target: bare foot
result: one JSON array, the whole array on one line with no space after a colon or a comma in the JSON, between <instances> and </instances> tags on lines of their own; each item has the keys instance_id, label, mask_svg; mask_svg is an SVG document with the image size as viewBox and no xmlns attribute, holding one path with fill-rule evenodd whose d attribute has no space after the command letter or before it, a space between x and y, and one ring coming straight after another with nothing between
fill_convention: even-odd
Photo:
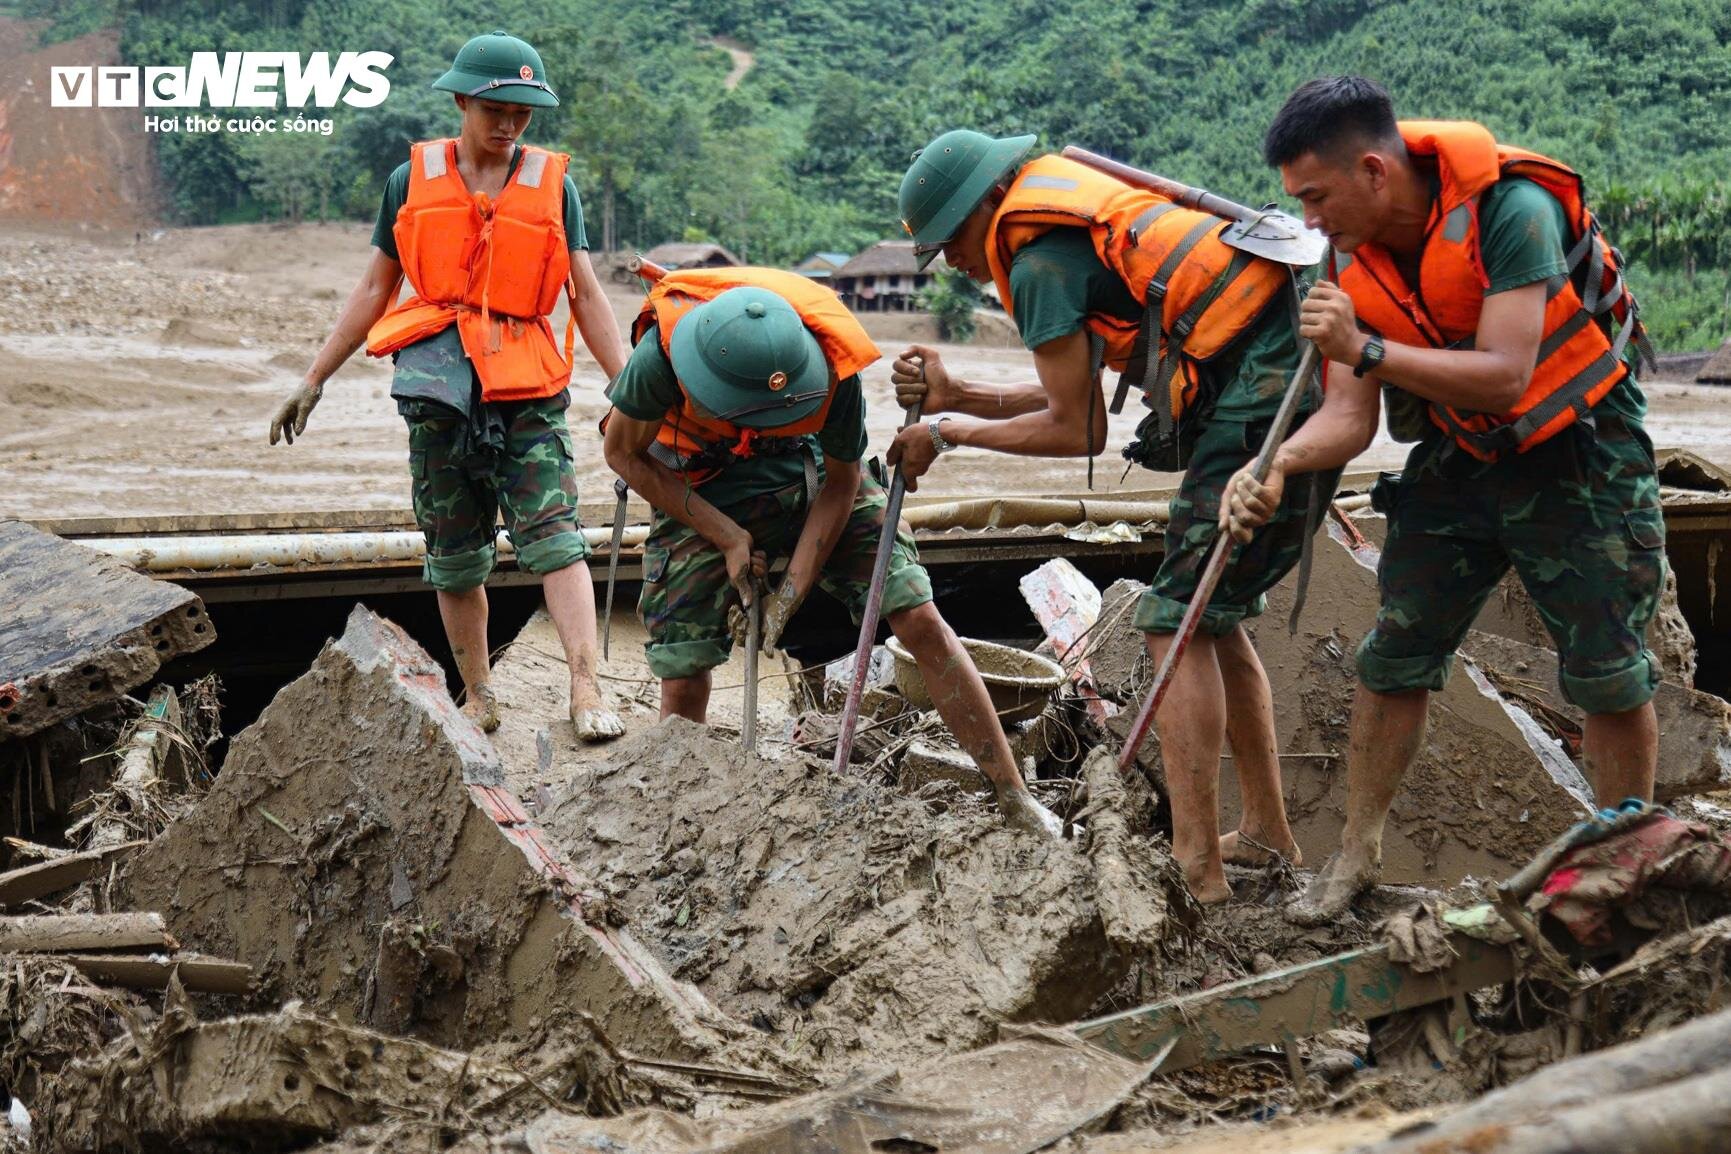
<instances>
[{"instance_id":1,"label":"bare foot","mask_svg":"<svg viewBox=\"0 0 1731 1154\"><path fill-rule=\"evenodd\" d=\"M1284 845L1276 844L1258 834L1239 829L1220 836L1220 848L1223 862L1250 867L1260 867L1272 864L1276 857L1283 858L1288 865L1295 867L1302 866L1302 853L1289 834Z\"/></svg>"},{"instance_id":2,"label":"bare foot","mask_svg":"<svg viewBox=\"0 0 1731 1154\"><path fill-rule=\"evenodd\" d=\"M1224 903L1232 897L1233 891L1224 874L1223 868L1219 862L1203 862L1184 866L1186 887L1199 905L1208 906Z\"/></svg>"},{"instance_id":3,"label":"bare foot","mask_svg":"<svg viewBox=\"0 0 1731 1154\"><path fill-rule=\"evenodd\" d=\"M577 737L585 743L599 743L622 737L626 731L623 721L612 711L604 708L579 710L574 707L571 714Z\"/></svg>"},{"instance_id":4,"label":"bare foot","mask_svg":"<svg viewBox=\"0 0 1731 1154\"><path fill-rule=\"evenodd\" d=\"M497 730L500 724L497 699L493 691L486 684L466 690L466 701L461 707L461 712L466 716L484 733L491 733Z\"/></svg>"},{"instance_id":5,"label":"bare foot","mask_svg":"<svg viewBox=\"0 0 1731 1154\"><path fill-rule=\"evenodd\" d=\"M1062 821L1044 806L1025 788L1002 791L996 796L999 808L1009 826L1050 840L1060 840L1062 835Z\"/></svg>"},{"instance_id":6,"label":"bare foot","mask_svg":"<svg viewBox=\"0 0 1731 1154\"><path fill-rule=\"evenodd\" d=\"M1305 891L1286 908L1286 919L1300 926L1319 926L1337 919L1347 910L1357 896L1376 884L1380 877L1380 862L1356 853L1350 856L1344 850L1331 856Z\"/></svg>"}]
</instances>

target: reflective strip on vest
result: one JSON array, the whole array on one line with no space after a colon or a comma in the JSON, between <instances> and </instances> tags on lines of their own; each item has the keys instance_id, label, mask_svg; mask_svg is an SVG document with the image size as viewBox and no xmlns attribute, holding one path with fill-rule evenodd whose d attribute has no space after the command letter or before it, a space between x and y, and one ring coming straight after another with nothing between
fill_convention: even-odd
<instances>
[{"instance_id":1,"label":"reflective strip on vest","mask_svg":"<svg viewBox=\"0 0 1731 1154\"><path fill-rule=\"evenodd\" d=\"M517 175L517 180L520 185L531 188L539 188L545 171L549 154L538 149L526 150Z\"/></svg>"},{"instance_id":2,"label":"reflective strip on vest","mask_svg":"<svg viewBox=\"0 0 1731 1154\"><path fill-rule=\"evenodd\" d=\"M1024 178L1022 182L1024 188L1033 189L1043 189L1059 191L1068 191L1076 189L1079 185L1078 181L1071 178L1034 174Z\"/></svg>"},{"instance_id":3,"label":"reflective strip on vest","mask_svg":"<svg viewBox=\"0 0 1731 1154\"><path fill-rule=\"evenodd\" d=\"M447 171L447 162L446 147L442 142L421 149L423 173L424 179L435 180L444 176Z\"/></svg>"}]
</instances>

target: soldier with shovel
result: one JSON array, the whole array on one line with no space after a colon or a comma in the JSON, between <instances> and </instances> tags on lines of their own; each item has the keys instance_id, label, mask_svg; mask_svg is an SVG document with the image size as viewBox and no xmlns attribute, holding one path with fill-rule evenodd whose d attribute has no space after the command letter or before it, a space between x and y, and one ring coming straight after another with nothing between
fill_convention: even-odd
<instances>
[{"instance_id":1,"label":"soldier with shovel","mask_svg":"<svg viewBox=\"0 0 1731 1154\"><path fill-rule=\"evenodd\" d=\"M791 618L812 590L820 586L859 616L873 581L875 554L886 531L894 542L880 592L884 618L915 659L945 723L990 782L1006 822L1042 836L1057 837L1061 826L1024 785L979 671L933 604L930 579L917 560L911 534L887 518L886 492L860 464L867 444L859 371L880 357L874 344L833 292L795 273L758 268L676 270L657 279L633 328L636 348L608 391L613 407L603 425L607 463L658 511L645 544L640 613L650 635L645 657L661 684L661 714L705 721L713 669L727 661L736 637L729 608L759 606L759 585L777 555L790 558L776 591L761 597L761 646L776 649Z\"/></svg>"},{"instance_id":2,"label":"soldier with shovel","mask_svg":"<svg viewBox=\"0 0 1731 1154\"><path fill-rule=\"evenodd\" d=\"M1024 160L1034 137L996 139L961 129L943 134L917 154L899 189L901 217L926 263L938 254L974 280L993 282L1033 356L1036 382L1002 387L966 381L949 373L935 349L912 346L893 365L900 404L922 403L930 421L900 433L889 456L917 480L941 453L962 444L1030 456L1091 456L1105 445L1107 421L1098 375L1101 362L1121 372L1114 412L1134 383L1151 409L1124 456L1151 469L1185 472L1166 532L1166 556L1135 614L1153 660L1160 664L1200 583L1227 480L1258 452L1300 359L1290 264L1310 265L1320 256L1320 241L1276 217L1237 225L1208 210L1226 202L1120 168L1115 175L1065 155ZM1266 529L1238 551L1201 619L1201 636L1174 676L1169 703L1156 718L1173 817L1175 851L1193 895L1207 904L1230 896L1222 863L1299 859L1283 805L1270 684L1241 622L1263 611L1264 593L1298 561L1306 536L1307 508L1327 501L1333 478L1322 478L1314 497L1306 485L1283 501ZM1221 836L1218 829L1218 763L1230 744L1245 804L1239 829Z\"/></svg>"}]
</instances>

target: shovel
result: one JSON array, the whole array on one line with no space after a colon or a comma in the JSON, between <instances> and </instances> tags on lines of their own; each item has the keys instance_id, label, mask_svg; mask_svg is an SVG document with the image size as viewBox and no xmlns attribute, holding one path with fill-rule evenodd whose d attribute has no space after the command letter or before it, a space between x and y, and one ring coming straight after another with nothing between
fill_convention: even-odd
<instances>
[{"instance_id":1,"label":"shovel","mask_svg":"<svg viewBox=\"0 0 1731 1154\"><path fill-rule=\"evenodd\" d=\"M849 763L880 616L884 588L898 528L906 487L903 467L899 464L894 471L887 499L883 526L862 616L860 637L837 740L834 772L842 773ZM907 409L904 430L920 419L922 405L916 404Z\"/></svg>"},{"instance_id":2,"label":"shovel","mask_svg":"<svg viewBox=\"0 0 1731 1154\"><path fill-rule=\"evenodd\" d=\"M747 613L744 697L741 730L742 745L747 753L756 754L756 740L759 670L758 666L761 635L763 591L761 585L754 581L752 603Z\"/></svg>"},{"instance_id":3,"label":"shovel","mask_svg":"<svg viewBox=\"0 0 1731 1154\"><path fill-rule=\"evenodd\" d=\"M1214 543L1196 590L1151 685L1147 698L1131 729L1118 760L1119 770L1127 773L1133 764L1161 703L1171 684L1172 677L1222 576L1236 542L1229 532L1221 532ZM1310 379L1320 366L1320 355L1315 345L1306 342L1304 352L1254 464L1253 475L1258 482L1265 480L1273 457L1291 425Z\"/></svg>"},{"instance_id":4,"label":"shovel","mask_svg":"<svg viewBox=\"0 0 1731 1154\"><path fill-rule=\"evenodd\" d=\"M1063 157L1091 167L1135 187L1154 192L1184 206L1235 222L1221 233L1219 239L1228 246L1275 262L1310 269L1322 259L1327 246L1326 238L1290 215L1272 208L1254 209L1206 191L1147 172L1072 145L1062 149Z\"/></svg>"}]
</instances>

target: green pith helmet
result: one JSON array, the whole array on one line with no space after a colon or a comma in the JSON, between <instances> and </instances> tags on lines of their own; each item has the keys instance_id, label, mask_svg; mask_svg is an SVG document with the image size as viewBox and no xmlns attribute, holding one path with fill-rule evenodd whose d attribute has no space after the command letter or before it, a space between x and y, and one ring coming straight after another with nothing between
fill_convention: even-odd
<instances>
[{"instance_id":1,"label":"green pith helmet","mask_svg":"<svg viewBox=\"0 0 1731 1154\"><path fill-rule=\"evenodd\" d=\"M1037 139L1032 135L995 139L972 130L953 130L939 136L915 155L899 189L899 211L902 224L913 238L919 267L925 269L995 184L1020 162Z\"/></svg>"},{"instance_id":2,"label":"green pith helmet","mask_svg":"<svg viewBox=\"0 0 1731 1154\"><path fill-rule=\"evenodd\" d=\"M543 63L535 49L524 41L500 30L470 39L458 52L450 69L431 85L435 89L506 103L538 107L556 107L560 101L547 83Z\"/></svg>"},{"instance_id":3,"label":"green pith helmet","mask_svg":"<svg viewBox=\"0 0 1731 1154\"><path fill-rule=\"evenodd\" d=\"M708 414L740 426L767 430L792 424L815 412L829 392L829 366L820 346L791 305L776 293L750 285L730 289L690 311L675 326L669 346L673 369L692 399Z\"/></svg>"}]
</instances>

